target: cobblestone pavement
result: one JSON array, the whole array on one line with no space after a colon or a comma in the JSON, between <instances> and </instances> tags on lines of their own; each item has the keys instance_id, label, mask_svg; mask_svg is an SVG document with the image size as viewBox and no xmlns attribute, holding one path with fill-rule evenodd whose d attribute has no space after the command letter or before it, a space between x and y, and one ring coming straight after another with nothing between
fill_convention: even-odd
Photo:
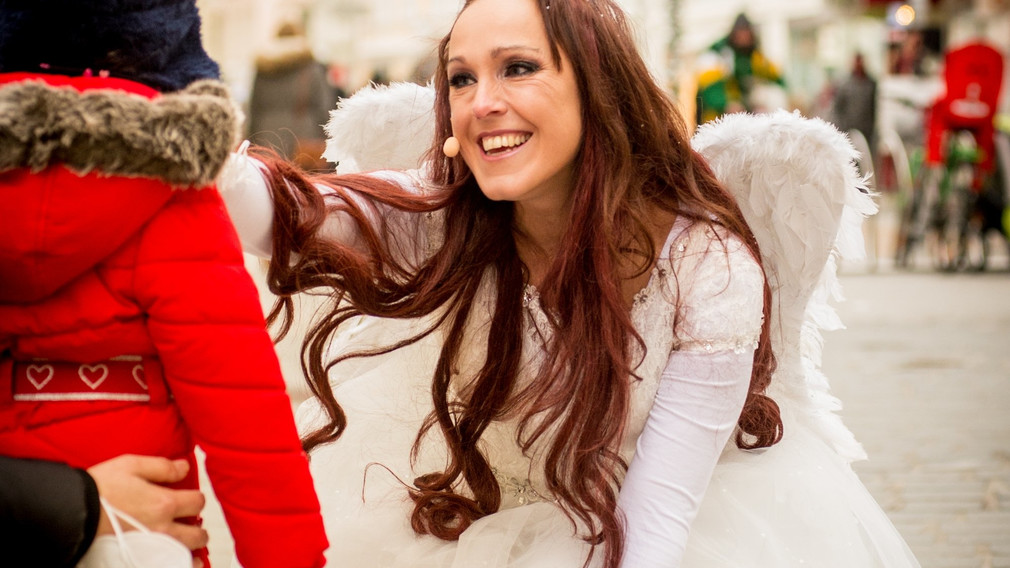
<instances>
[{"instance_id":1,"label":"cobblestone pavement","mask_svg":"<svg viewBox=\"0 0 1010 568\"><path fill-rule=\"evenodd\" d=\"M1010 273L956 274L882 272L844 275L842 281L847 299L837 308L848 329L826 333L823 367L844 407L842 417L864 445L870 458L853 466L896 525L925 568L1010 568Z\"/></svg>"}]
</instances>

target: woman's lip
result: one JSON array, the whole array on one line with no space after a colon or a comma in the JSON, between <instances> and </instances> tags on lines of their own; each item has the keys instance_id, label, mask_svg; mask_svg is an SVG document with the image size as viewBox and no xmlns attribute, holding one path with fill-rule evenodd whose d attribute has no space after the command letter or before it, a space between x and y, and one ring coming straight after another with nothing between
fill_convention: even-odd
<instances>
[{"instance_id":1,"label":"woman's lip","mask_svg":"<svg viewBox=\"0 0 1010 568\"><path fill-rule=\"evenodd\" d=\"M480 149L480 153L485 161L496 161L508 158L514 155L523 149L525 145L529 140L517 146L511 147L507 150L498 152L494 154L490 154L484 151L482 147Z\"/></svg>"}]
</instances>

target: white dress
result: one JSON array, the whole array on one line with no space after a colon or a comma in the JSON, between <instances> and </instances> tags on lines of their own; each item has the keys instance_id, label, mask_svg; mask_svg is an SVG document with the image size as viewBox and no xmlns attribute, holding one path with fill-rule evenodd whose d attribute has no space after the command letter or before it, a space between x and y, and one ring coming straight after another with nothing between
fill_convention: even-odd
<instances>
[{"instance_id":1,"label":"white dress","mask_svg":"<svg viewBox=\"0 0 1010 568\"><path fill-rule=\"evenodd\" d=\"M699 132L693 143L737 198L757 237L773 294L772 339L778 365L769 393L781 407L785 434L780 444L760 451L741 451L732 441L734 417L742 403L761 319L761 275L741 243L706 224L677 221L647 285L635 298L631 319L647 345L634 381L625 437L618 451L632 463L618 501L630 522L625 568L777 568L814 566L829 568L918 568L918 563L899 534L848 465L863 452L834 412L838 408L820 371L821 331L840 325L827 301L837 293L835 258L860 251L859 222L875 206L859 189L848 141L826 124L783 113L768 117L732 116ZM408 521L412 506L405 487L418 475L441 469L445 453L437 434L427 436L413 465L410 451L422 420L431 411L430 382L441 339L437 333L388 355L344 361L330 372L335 396L348 415L348 425L340 440L313 450L310 463L331 544L327 556L333 566L427 568L575 568L583 566L590 549L544 487L536 450L525 456L515 444L513 423L497 423L485 433L483 449L502 488L502 510L477 520L453 543L415 534ZM361 319L334 342L331 354L390 343L424 327L425 323ZM545 318L534 288L527 287L524 356L527 367L537 366ZM321 406L312 398L299 407L298 422L304 431L320 423ZM487 320L477 316L470 331L474 346L482 345ZM484 355L472 346L460 367L463 377ZM483 293L476 314L488 314L493 298ZM601 554L595 554L591 566L601 565ZM408 228L415 237L429 232ZM431 246L421 237L418 248ZM676 301L683 310L674 318Z\"/></svg>"},{"instance_id":2,"label":"white dress","mask_svg":"<svg viewBox=\"0 0 1010 568\"><path fill-rule=\"evenodd\" d=\"M351 566L581 566L589 552L544 487L537 449L526 457L515 443L514 422L493 423L483 437L483 447L502 489L502 511L478 520L456 543L415 536L407 523L411 505L402 482L436 469L444 458L438 434L431 436L417 466L412 469L407 458L421 422L431 408L429 389L440 338L432 336L414 345L371 360L351 360L334 367L335 396L348 413L348 428L337 442L312 451L311 465L324 511L331 542L331 560ZM736 320L704 321L713 310L688 310L676 348L686 358L732 358L741 360L742 381L734 380L728 396L718 404L738 414L749 378L750 360L760 327L761 274L739 240L728 239L729 253L713 239L710 227L683 222L676 224L646 287L634 298L632 322L648 344L644 359L636 370L641 380L632 382L632 402L621 455L630 461L675 346L673 318L677 293L691 306L720 295L725 299L720 312L741 314ZM540 334L548 331L535 289L529 286L525 293L524 376L528 378L542 355ZM355 349L387 342L398 337L392 326L408 327L412 324L373 320L363 321L333 349ZM299 422L306 428L316 424L322 414L317 400L308 400L298 411ZM708 453L712 466L733 428L731 418ZM487 328L479 322L470 329L468 345L485 345ZM461 377L483 360L483 353L473 352L461 362ZM490 315L492 296L483 293L477 314ZM731 281L727 262L739 266ZM692 274L698 278L675 278L673 274ZM719 333L695 338L700 331Z\"/></svg>"},{"instance_id":3,"label":"white dress","mask_svg":"<svg viewBox=\"0 0 1010 568\"><path fill-rule=\"evenodd\" d=\"M408 455L421 421L430 409L430 368L439 351L438 337L431 336L417 344L373 360L348 361L334 368L335 395L348 414L348 428L339 441L313 451L310 463L331 543L329 561L336 566L373 567L532 567L581 567L590 548L573 535L573 526L543 491L531 463L510 441L508 428L491 429L485 449L502 487L502 510L477 521L456 543L414 534L408 522L411 504L402 484L438 466L443 455L436 440L430 440L417 468L411 468ZM725 445L691 529L681 566L698 568L823 566L838 567L911 567L917 565L899 535L853 473L846 460L801 425L787 409L784 441L769 449L755 452L740 451L732 441ZM623 455L630 458L645 423L673 342L671 261L664 257L633 307L633 321L647 343L648 355L638 371L643 381L636 383ZM697 358L715 358L738 351L753 352L755 321L725 320L707 330L720 333L678 349L694 350ZM364 321L345 339L356 347L391 340L389 322ZM680 293L718 295L727 284L715 265L693 282L680 281ZM686 253L710 244L705 227L695 227L671 241L666 250ZM313 425L320 415L318 402L310 399L299 408L298 419L303 428ZM746 259L740 259L740 286L753 288L751 296L760 297L760 280L746 275ZM529 325L543 315L534 294L527 303ZM747 252L737 249L724 262Z\"/></svg>"}]
</instances>

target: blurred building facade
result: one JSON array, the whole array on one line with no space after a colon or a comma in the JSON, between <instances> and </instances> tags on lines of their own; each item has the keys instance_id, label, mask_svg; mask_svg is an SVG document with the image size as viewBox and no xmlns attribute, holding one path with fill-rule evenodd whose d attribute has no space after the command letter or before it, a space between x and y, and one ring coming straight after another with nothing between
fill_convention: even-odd
<instances>
[{"instance_id":1,"label":"blurred building facade","mask_svg":"<svg viewBox=\"0 0 1010 568\"><path fill-rule=\"evenodd\" d=\"M808 112L829 80L845 73L853 52L863 52L870 73L885 80L891 72L890 55L909 33L926 38L923 75L935 74L935 62L946 48L983 37L1010 56L1010 0L907 0L915 19L902 27L895 20L896 9L906 3L877 0L618 0L632 18L643 54L657 79L684 102L693 97L693 61L698 53L727 33L736 15L743 12L756 24L763 51L785 71L792 106ZM226 78L241 101L247 95L253 72L252 60L258 46L270 39L280 21L293 18L304 24L318 58L331 66L331 79L349 93L373 80L425 81L432 71L435 42L447 32L463 0L198 0L204 17L205 45L222 66ZM1008 96L1004 96L1003 113L1007 111Z\"/></svg>"}]
</instances>

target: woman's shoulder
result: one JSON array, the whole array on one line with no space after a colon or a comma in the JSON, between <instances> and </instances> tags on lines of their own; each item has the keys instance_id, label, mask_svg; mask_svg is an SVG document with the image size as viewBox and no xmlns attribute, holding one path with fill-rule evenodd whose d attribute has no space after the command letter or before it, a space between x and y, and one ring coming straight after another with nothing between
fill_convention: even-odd
<instances>
[{"instance_id":1,"label":"woman's shoulder","mask_svg":"<svg viewBox=\"0 0 1010 568\"><path fill-rule=\"evenodd\" d=\"M660 257L660 266L667 266L666 279L671 280L681 299L691 298L696 301L728 293L745 297L754 296L759 298L763 296L764 273L761 265L743 238L708 216L689 219L682 216L674 225L667 243Z\"/></svg>"},{"instance_id":2,"label":"woman's shoulder","mask_svg":"<svg viewBox=\"0 0 1010 568\"><path fill-rule=\"evenodd\" d=\"M730 230L711 216L703 215L698 218L680 215L674 223L667 237L666 242L658 258L681 264L688 263L712 262L721 257L731 265L739 265L744 268L748 265L759 266L744 238Z\"/></svg>"},{"instance_id":3,"label":"woman's shoulder","mask_svg":"<svg viewBox=\"0 0 1010 568\"><path fill-rule=\"evenodd\" d=\"M760 332L764 299L764 274L760 264L742 238L717 222L706 219L694 221L674 238L668 252L682 317L677 327L679 349L710 352L730 349L739 352L753 346Z\"/></svg>"},{"instance_id":4,"label":"woman's shoulder","mask_svg":"<svg viewBox=\"0 0 1010 568\"><path fill-rule=\"evenodd\" d=\"M658 256L649 289L661 291L666 303L675 306L704 301L723 294L762 298L765 278L763 268L744 239L707 215L699 216L680 215L674 223Z\"/></svg>"},{"instance_id":5,"label":"woman's shoulder","mask_svg":"<svg viewBox=\"0 0 1010 568\"><path fill-rule=\"evenodd\" d=\"M426 171L422 169L400 170L389 169L371 171L364 174L369 177L395 186L411 196L405 200L412 205L403 209L395 204L381 208L384 222L390 236L407 239L397 246L402 250L412 250L420 255L413 260L418 261L429 257L443 245L445 230L445 211L438 202L440 198L436 185L432 183Z\"/></svg>"}]
</instances>

